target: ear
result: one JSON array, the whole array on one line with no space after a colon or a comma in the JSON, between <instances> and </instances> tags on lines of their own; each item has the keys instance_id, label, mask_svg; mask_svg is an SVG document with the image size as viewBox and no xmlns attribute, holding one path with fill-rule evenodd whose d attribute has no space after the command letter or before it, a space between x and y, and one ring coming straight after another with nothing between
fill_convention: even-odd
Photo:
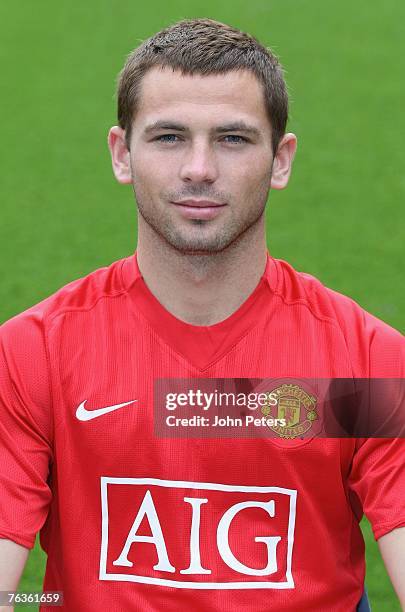
<instances>
[{"instance_id":1,"label":"ear","mask_svg":"<svg viewBox=\"0 0 405 612\"><path fill-rule=\"evenodd\" d=\"M111 153L113 172L118 182L122 184L131 184L132 180L130 162L130 154L125 141L125 131L118 126L115 126L110 129L108 136L108 145Z\"/></svg>"},{"instance_id":2,"label":"ear","mask_svg":"<svg viewBox=\"0 0 405 612\"><path fill-rule=\"evenodd\" d=\"M282 189L286 187L291 173L292 165L297 146L297 139L295 135L291 133L287 133L283 137L278 145L277 152L274 158L273 163L271 182L271 188L276 189Z\"/></svg>"}]
</instances>

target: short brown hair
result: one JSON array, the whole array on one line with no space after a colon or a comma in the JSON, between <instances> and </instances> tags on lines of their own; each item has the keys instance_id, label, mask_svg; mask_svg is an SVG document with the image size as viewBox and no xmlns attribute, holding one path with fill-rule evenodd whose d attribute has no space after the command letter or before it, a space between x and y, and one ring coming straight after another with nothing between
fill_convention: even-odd
<instances>
[{"instance_id":1,"label":"short brown hair","mask_svg":"<svg viewBox=\"0 0 405 612\"><path fill-rule=\"evenodd\" d=\"M253 72L263 86L266 108L272 131L272 146L275 154L280 138L284 135L288 116L288 96L282 68L276 56L250 35L228 25L208 19L181 20L171 26L160 31L145 41L129 55L123 68L118 77L117 98L118 106L118 121L121 128L125 130L128 149L131 136L132 122L138 108L141 81L146 72L154 66L168 67L186 74L195 74L206 75L223 73L234 70L248 69Z\"/></svg>"}]
</instances>

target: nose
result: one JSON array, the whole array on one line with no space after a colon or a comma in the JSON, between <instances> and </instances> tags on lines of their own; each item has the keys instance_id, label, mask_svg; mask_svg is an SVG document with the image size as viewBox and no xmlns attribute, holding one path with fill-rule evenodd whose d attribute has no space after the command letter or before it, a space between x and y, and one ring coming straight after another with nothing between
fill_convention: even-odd
<instances>
[{"instance_id":1,"label":"nose","mask_svg":"<svg viewBox=\"0 0 405 612\"><path fill-rule=\"evenodd\" d=\"M218 175L217 161L214 152L208 143L193 143L187 151L184 156L180 170L180 177L183 181L199 183L204 182L212 183L217 179Z\"/></svg>"}]
</instances>

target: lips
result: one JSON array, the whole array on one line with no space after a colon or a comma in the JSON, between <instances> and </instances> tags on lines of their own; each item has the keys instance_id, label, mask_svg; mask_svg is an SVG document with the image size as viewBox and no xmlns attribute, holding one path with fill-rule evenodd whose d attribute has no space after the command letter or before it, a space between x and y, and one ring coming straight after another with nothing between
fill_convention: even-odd
<instances>
[{"instance_id":1,"label":"lips","mask_svg":"<svg viewBox=\"0 0 405 612\"><path fill-rule=\"evenodd\" d=\"M208 200L194 200L190 199L175 202L171 202L179 211L183 218L206 221L211 220L218 216L226 205L226 204Z\"/></svg>"},{"instance_id":2,"label":"lips","mask_svg":"<svg viewBox=\"0 0 405 612\"><path fill-rule=\"evenodd\" d=\"M205 200L193 200L189 199L191 200L186 200L175 202L173 202L173 204L181 206L193 207L198 208L208 208L225 206L225 204L219 203L213 201Z\"/></svg>"}]
</instances>

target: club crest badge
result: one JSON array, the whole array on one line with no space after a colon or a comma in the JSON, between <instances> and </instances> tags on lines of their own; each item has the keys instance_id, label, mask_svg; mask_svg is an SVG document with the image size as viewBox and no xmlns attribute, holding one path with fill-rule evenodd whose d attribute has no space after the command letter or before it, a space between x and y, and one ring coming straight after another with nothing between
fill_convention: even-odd
<instances>
[{"instance_id":1,"label":"club crest badge","mask_svg":"<svg viewBox=\"0 0 405 612\"><path fill-rule=\"evenodd\" d=\"M314 421L319 418L316 410L317 398L308 393L301 387L295 384L284 384L271 391L272 397L278 399L274 405L264 405L261 410L263 415L285 420L285 425L275 425L270 427L279 437L286 439L292 439L304 436L311 428Z\"/></svg>"}]
</instances>

